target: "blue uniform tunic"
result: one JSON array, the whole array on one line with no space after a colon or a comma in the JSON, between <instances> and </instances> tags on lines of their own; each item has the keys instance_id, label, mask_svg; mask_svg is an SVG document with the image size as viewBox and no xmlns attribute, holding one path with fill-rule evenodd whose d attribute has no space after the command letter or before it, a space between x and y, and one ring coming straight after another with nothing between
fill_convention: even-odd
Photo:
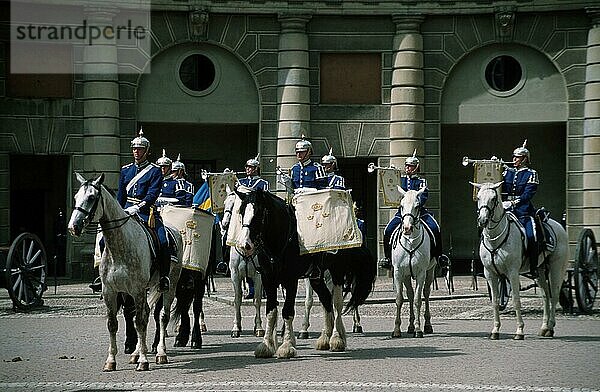
<instances>
[{"instance_id":1,"label":"blue uniform tunic","mask_svg":"<svg viewBox=\"0 0 600 392\"><path fill-rule=\"evenodd\" d=\"M244 186L253 189L260 189L264 191L268 191L269 189L269 183L265 180L258 176L250 176L239 179L239 183Z\"/></svg>"},{"instance_id":2,"label":"blue uniform tunic","mask_svg":"<svg viewBox=\"0 0 600 392\"><path fill-rule=\"evenodd\" d=\"M326 188L333 189L344 190L346 189L344 177L338 175L333 173L329 173L325 179L326 185L327 183Z\"/></svg>"},{"instance_id":3,"label":"blue uniform tunic","mask_svg":"<svg viewBox=\"0 0 600 392\"><path fill-rule=\"evenodd\" d=\"M326 182L325 184L326 177L324 169L319 163L309 160L306 162L299 162L293 165L291 169L292 189L305 188L311 188L322 189L326 187Z\"/></svg>"},{"instance_id":4,"label":"blue uniform tunic","mask_svg":"<svg viewBox=\"0 0 600 392\"><path fill-rule=\"evenodd\" d=\"M120 205L125 209L135 204L140 208L139 215L145 222L149 222L150 208L153 207L161 191L163 179L160 168L156 164L146 161L140 164L131 163L121 168L117 198ZM157 211L154 211L155 223L155 227L161 246L166 246L167 242L163 224Z\"/></svg>"},{"instance_id":5,"label":"blue uniform tunic","mask_svg":"<svg viewBox=\"0 0 600 392\"><path fill-rule=\"evenodd\" d=\"M504 179L502 196L504 200L511 201L513 205L511 210L523 225L525 229L528 242L528 254L530 258L537 258L537 239L533 217L535 213L535 209L531 200L537 191L539 180L536 170L525 167L518 169L512 168L507 168L502 175Z\"/></svg>"}]
</instances>

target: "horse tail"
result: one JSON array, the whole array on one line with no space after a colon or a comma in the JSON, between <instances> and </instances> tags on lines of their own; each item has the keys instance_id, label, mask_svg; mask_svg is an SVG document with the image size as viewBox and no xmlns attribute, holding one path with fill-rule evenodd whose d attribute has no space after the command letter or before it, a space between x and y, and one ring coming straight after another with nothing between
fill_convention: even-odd
<instances>
[{"instance_id":1,"label":"horse tail","mask_svg":"<svg viewBox=\"0 0 600 392\"><path fill-rule=\"evenodd\" d=\"M361 247L349 249L348 257L345 257L343 262L347 264L351 275L351 297L344 309L345 314L356 309L359 306L364 304L366 300L373 290L377 272L377 267L375 259L367 247L361 245Z\"/></svg>"}]
</instances>

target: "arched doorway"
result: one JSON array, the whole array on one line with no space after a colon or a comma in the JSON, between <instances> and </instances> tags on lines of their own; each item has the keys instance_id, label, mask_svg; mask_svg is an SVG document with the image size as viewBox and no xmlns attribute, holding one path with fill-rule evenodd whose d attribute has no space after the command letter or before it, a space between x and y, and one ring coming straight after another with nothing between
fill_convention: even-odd
<instances>
[{"instance_id":1,"label":"arched doorway","mask_svg":"<svg viewBox=\"0 0 600 392\"><path fill-rule=\"evenodd\" d=\"M445 83L442 100L441 155L441 208L444 248L449 249L451 245L455 260L470 260L474 253L478 258L478 237L475 219L475 205L472 198L472 186L467 182L473 179L473 167L466 168L461 165L462 157L467 156L474 159L486 159L494 155L510 162L513 149L520 146L526 138L532 155L532 168L538 171L540 178L540 187L533 201L536 207L545 207L559 220L566 207L566 135L567 101L564 79L553 64L542 54L528 47L512 44L502 45L498 44L482 48L468 55L455 66Z\"/></svg>"},{"instance_id":2,"label":"arched doorway","mask_svg":"<svg viewBox=\"0 0 600 392\"><path fill-rule=\"evenodd\" d=\"M221 171L225 168L241 171L247 158L256 156L258 150L260 109L258 90L255 81L247 68L234 54L223 48L205 43L188 43L172 47L158 54L152 61L151 72L142 76L137 93L137 117L153 146L153 161L159 156L164 148L173 161L180 153L196 189L200 185L199 168Z\"/></svg>"}]
</instances>

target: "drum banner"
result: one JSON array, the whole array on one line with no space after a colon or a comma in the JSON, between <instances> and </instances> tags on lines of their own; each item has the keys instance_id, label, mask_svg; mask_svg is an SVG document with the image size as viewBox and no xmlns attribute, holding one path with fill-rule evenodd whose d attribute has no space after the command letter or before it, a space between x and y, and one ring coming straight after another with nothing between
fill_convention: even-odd
<instances>
[{"instance_id":1,"label":"drum banner","mask_svg":"<svg viewBox=\"0 0 600 392\"><path fill-rule=\"evenodd\" d=\"M296 214L300 254L313 253L362 246L362 235L358 227L354 211L352 198L349 191L341 190L326 189L313 192L309 192L295 195L292 201Z\"/></svg>"},{"instance_id":2,"label":"drum banner","mask_svg":"<svg viewBox=\"0 0 600 392\"><path fill-rule=\"evenodd\" d=\"M480 184L489 183L497 183L503 180L502 173L502 163L495 161L484 161L486 160L474 163L474 183ZM478 189L475 187L473 187L473 201L477 201L477 197Z\"/></svg>"},{"instance_id":3,"label":"drum banner","mask_svg":"<svg viewBox=\"0 0 600 392\"><path fill-rule=\"evenodd\" d=\"M182 267L193 270L199 271L204 274L208 265L210 255L211 243L214 221L214 215L206 211L187 207L178 207L167 205L161 211L161 215L165 223L177 229L182 236L183 244L183 252Z\"/></svg>"},{"instance_id":4,"label":"drum banner","mask_svg":"<svg viewBox=\"0 0 600 392\"><path fill-rule=\"evenodd\" d=\"M223 212L224 208L224 202L227 196L227 191L226 189L228 184L231 190L235 189L235 184L239 181L235 173L220 173L218 174L213 174L208 177L211 199L211 209L213 213Z\"/></svg>"},{"instance_id":5,"label":"drum banner","mask_svg":"<svg viewBox=\"0 0 600 392\"><path fill-rule=\"evenodd\" d=\"M400 184L401 172L396 169L378 169L381 190L384 198L384 204L388 206L399 207L401 198L401 196L397 188Z\"/></svg>"}]
</instances>

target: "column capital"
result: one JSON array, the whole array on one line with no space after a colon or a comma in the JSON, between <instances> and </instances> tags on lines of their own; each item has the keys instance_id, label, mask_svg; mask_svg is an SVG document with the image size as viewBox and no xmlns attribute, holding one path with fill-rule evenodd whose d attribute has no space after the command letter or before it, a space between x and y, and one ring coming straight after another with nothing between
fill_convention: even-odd
<instances>
[{"instance_id":1,"label":"column capital","mask_svg":"<svg viewBox=\"0 0 600 392\"><path fill-rule=\"evenodd\" d=\"M592 28L595 28L600 27L600 7L588 7L587 6L586 11L592 22Z\"/></svg>"},{"instance_id":2,"label":"column capital","mask_svg":"<svg viewBox=\"0 0 600 392\"><path fill-rule=\"evenodd\" d=\"M281 27L281 32L286 33L306 33L306 26L312 17L312 15L308 14L281 13L280 13L278 17Z\"/></svg>"},{"instance_id":3,"label":"column capital","mask_svg":"<svg viewBox=\"0 0 600 392\"><path fill-rule=\"evenodd\" d=\"M423 22L426 16L417 14L418 15L398 14L392 14L392 20L396 26L396 34L405 33L420 33L420 26Z\"/></svg>"}]
</instances>

